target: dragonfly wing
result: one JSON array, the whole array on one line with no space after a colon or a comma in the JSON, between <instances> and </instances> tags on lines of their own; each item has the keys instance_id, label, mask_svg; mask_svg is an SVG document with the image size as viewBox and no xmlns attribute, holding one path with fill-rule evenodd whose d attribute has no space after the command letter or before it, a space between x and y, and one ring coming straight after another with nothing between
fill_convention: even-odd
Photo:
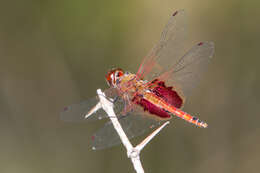
<instances>
[{"instance_id":1,"label":"dragonfly wing","mask_svg":"<svg viewBox=\"0 0 260 173\"><path fill-rule=\"evenodd\" d=\"M144 78L148 80L152 79L159 75L163 72L169 70L172 65L176 63L179 57L181 57L185 52L185 41L186 19L185 21L186 16L184 10L179 10L181 11L177 11L172 15L167 24L164 28L159 41L144 59L136 75L140 77L140 78Z\"/></svg>"},{"instance_id":2,"label":"dragonfly wing","mask_svg":"<svg viewBox=\"0 0 260 173\"><path fill-rule=\"evenodd\" d=\"M192 89L196 86L202 77L207 68L210 61L214 53L214 43L212 42L201 42L191 48L186 54L180 58L178 62L177 61L170 70L164 73L161 76L157 77L161 80L165 80L167 84L167 85L175 87L180 89L183 93L186 96L190 94Z\"/></svg>"},{"instance_id":3,"label":"dragonfly wing","mask_svg":"<svg viewBox=\"0 0 260 173\"><path fill-rule=\"evenodd\" d=\"M211 42L205 42L197 44L186 53L185 42L185 30L186 26L185 13L183 9L174 13L169 20L162 33L160 40L144 59L137 73L137 77L148 79L146 80L151 81L156 78L165 81L170 86L172 86L182 92L183 96L186 96L190 94L191 89L195 87L202 75L205 70L208 63L214 52L214 44Z\"/></svg>"},{"instance_id":4,"label":"dragonfly wing","mask_svg":"<svg viewBox=\"0 0 260 173\"><path fill-rule=\"evenodd\" d=\"M159 125L163 122L156 119L151 118L146 115L145 117L143 110L141 111L143 112L137 111L132 111L125 115L121 115L119 118L119 122L121 125L128 138L131 139L137 136L139 136L146 132L159 126ZM97 131L92 137L92 145L95 150L103 149L117 145L121 143L121 142L120 138L115 130L111 121L110 121L106 123L104 127Z\"/></svg>"},{"instance_id":5,"label":"dragonfly wing","mask_svg":"<svg viewBox=\"0 0 260 173\"><path fill-rule=\"evenodd\" d=\"M97 109L95 112L95 106L99 103L99 99L98 96L92 98L77 104L75 104L65 107L61 113L60 114L60 118L65 121L69 121L74 122L83 121L96 120L108 117L106 113L102 110L104 109ZM106 90L105 89L105 94L108 98L112 98L112 100L117 100L115 101L114 102L115 112L120 112L122 108L122 100L120 99L115 99L115 98L119 97L115 88L110 88ZM94 112L89 116L87 116L90 111Z\"/></svg>"},{"instance_id":6,"label":"dragonfly wing","mask_svg":"<svg viewBox=\"0 0 260 173\"><path fill-rule=\"evenodd\" d=\"M98 97L94 97L92 98L82 102L65 107L63 111L60 114L60 116L61 120L66 121L76 122L79 121L94 120L105 118L106 116L105 111L104 113L103 109L99 109L92 114L92 115L87 117L87 116L91 109L92 111L98 102L99 104L99 99Z\"/></svg>"}]
</instances>

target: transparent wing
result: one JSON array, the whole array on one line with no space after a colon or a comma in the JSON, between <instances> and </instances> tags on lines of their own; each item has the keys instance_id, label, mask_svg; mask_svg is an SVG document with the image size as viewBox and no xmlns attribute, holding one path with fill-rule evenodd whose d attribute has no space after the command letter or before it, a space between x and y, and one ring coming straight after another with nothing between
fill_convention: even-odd
<instances>
[{"instance_id":1,"label":"transparent wing","mask_svg":"<svg viewBox=\"0 0 260 173\"><path fill-rule=\"evenodd\" d=\"M145 114L146 113L142 111L144 110L139 110L135 109L135 111L130 112L127 114L119 117L119 121L124 131L128 137L130 139L131 139L137 136L141 135L147 131L148 131L157 127L163 122L161 121L153 118L143 114ZM113 125L110 121L106 123L104 127L97 131L92 137L92 149L96 150L103 149L117 145L121 143L121 141L116 131L113 126Z\"/></svg>"},{"instance_id":2,"label":"transparent wing","mask_svg":"<svg viewBox=\"0 0 260 173\"><path fill-rule=\"evenodd\" d=\"M99 101L99 99L98 97L94 97L92 98L82 102L65 107L63 111L60 114L60 119L64 121L75 122L79 121L94 120L105 118L107 117L106 113L102 110L104 109L98 109L97 111L87 118L86 117L90 110L92 110L96 105Z\"/></svg>"},{"instance_id":3,"label":"transparent wing","mask_svg":"<svg viewBox=\"0 0 260 173\"><path fill-rule=\"evenodd\" d=\"M92 98L77 104L75 104L65 107L61 113L60 114L60 118L65 121L77 122L80 121L99 120L97 119L107 118L107 114L102 110L104 109L99 109L96 111L90 116L86 118L86 116L90 111L94 109L98 102L99 104L99 100L98 96ZM116 99L118 96L119 98L117 90L114 88L110 88L105 91L104 92L107 97L115 99L114 104L115 113L116 112L120 112L123 106L123 100L121 99Z\"/></svg>"},{"instance_id":4,"label":"transparent wing","mask_svg":"<svg viewBox=\"0 0 260 173\"><path fill-rule=\"evenodd\" d=\"M170 70L164 73L158 77L160 80L165 80L167 85L176 87L176 88L181 90L185 96L189 95L190 94L192 89L197 86L198 83L202 77L204 75L210 61L214 53L214 43L212 42L201 42L194 46L176 62Z\"/></svg>"},{"instance_id":5,"label":"transparent wing","mask_svg":"<svg viewBox=\"0 0 260 173\"><path fill-rule=\"evenodd\" d=\"M144 59L137 73L138 77L151 81L156 78L160 79L166 82L167 86L173 86L177 90L184 96L188 96L193 88L198 84L199 80L202 76L214 52L214 44L211 42L202 42L196 45L186 52L185 47L185 31L186 25L185 18L185 14L183 10L175 12L170 18L168 23L165 27L161 35L160 41L155 46L150 52Z\"/></svg>"},{"instance_id":6,"label":"transparent wing","mask_svg":"<svg viewBox=\"0 0 260 173\"><path fill-rule=\"evenodd\" d=\"M185 52L185 31L186 25L185 14L184 10L179 10L181 11L177 11L172 15L167 24L163 30L160 40L148 54L144 59L137 73L138 77L147 79L148 81L158 76L164 72L169 70L178 60L178 58L182 56Z\"/></svg>"}]
</instances>

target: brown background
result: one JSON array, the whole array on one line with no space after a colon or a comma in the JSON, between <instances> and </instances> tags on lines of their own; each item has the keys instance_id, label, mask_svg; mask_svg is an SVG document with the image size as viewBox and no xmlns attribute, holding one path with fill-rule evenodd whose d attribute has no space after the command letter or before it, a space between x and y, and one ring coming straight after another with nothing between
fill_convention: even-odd
<instances>
[{"instance_id":1,"label":"brown background","mask_svg":"<svg viewBox=\"0 0 260 173\"><path fill-rule=\"evenodd\" d=\"M107 88L104 78L105 73L112 67L120 67L130 71L135 71L145 55L157 41L163 28L172 12L179 9L185 9L187 14L189 46L193 45L199 41L210 40L215 42L216 48L215 55L205 79L188 100L185 107L185 111L198 115L202 119L208 121L209 129L199 129L181 120L173 120L171 124L145 148L141 156L145 172L154 173L162 172L195 173L201 172L227 173L258 172L260 159L259 138L260 131L259 126L260 118L259 113L260 89L259 71L259 39L260 35L259 10L259 1L218 0L187 0L181 1L171 0L153 0L135 1L115 0L108 1L104 0L91 1L81 0L70 1L50 0L11 0L1 1L0 12L0 173L95 173L134 172L130 160L126 157L125 149L121 146L101 151L90 151L90 137L93 132L102 126L103 122L96 122L88 124L68 124L59 120L59 111L66 105L71 104L95 95L97 88Z\"/></svg>"}]
</instances>

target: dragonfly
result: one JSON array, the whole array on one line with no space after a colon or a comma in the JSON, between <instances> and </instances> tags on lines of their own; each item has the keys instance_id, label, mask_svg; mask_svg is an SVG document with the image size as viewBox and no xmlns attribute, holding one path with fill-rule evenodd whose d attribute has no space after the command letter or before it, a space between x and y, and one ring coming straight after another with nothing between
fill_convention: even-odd
<instances>
[{"instance_id":1,"label":"dragonfly","mask_svg":"<svg viewBox=\"0 0 260 173\"><path fill-rule=\"evenodd\" d=\"M170 119L175 116L198 127L204 128L208 127L207 123L190 114L183 111L182 109L187 97L195 86L197 86L214 54L214 43L207 41L198 43L189 49L186 49L185 39L186 31L185 14L184 10L178 10L172 14L168 22L164 28L159 40L143 60L136 73L131 73L119 68L113 69L108 72L105 77L109 87L104 93L113 103L116 114L123 129L128 137L131 138L138 136L150 129L158 127L161 123ZM65 121L88 121L109 118L102 109L95 110L95 106L99 101L99 97L95 97L82 102L65 107L61 114L61 119ZM92 149L103 149L122 143L111 122L107 121L103 128L99 129L92 137ZM89 116L90 112L94 114Z\"/></svg>"}]
</instances>

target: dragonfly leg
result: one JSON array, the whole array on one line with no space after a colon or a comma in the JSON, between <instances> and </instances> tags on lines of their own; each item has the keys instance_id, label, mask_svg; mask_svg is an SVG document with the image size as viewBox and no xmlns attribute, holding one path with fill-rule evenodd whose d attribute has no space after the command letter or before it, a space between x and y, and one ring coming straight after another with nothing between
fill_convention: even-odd
<instances>
[{"instance_id":1,"label":"dragonfly leg","mask_svg":"<svg viewBox=\"0 0 260 173\"><path fill-rule=\"evenodd\" d=\"M116 103L118 101L119 97L120 96L116 96L112 101L114 103Z\"/></svg>"}]
</instances>

